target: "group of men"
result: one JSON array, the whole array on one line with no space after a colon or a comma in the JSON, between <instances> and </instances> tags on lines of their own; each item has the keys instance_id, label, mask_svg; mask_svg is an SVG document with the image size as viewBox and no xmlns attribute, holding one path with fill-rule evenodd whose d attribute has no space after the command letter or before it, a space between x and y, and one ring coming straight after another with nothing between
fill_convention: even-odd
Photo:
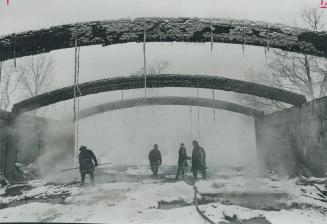
<instances>
[{"instance_id":1,"label":"group of men","mask_svg":"<svg viewBox=\"0 0 327 224\"><path fill-rule=\"evenodd\" d=\"M179 179L181 173L184 179L185 168L189 166L188 165L187 160L192 160L192 166L191 171L192 169L194 179L197 179L197 175L198 171L202 172L204 179L206 176L206 154L203 148L199 146L198 142L194 139L193 146L192 157L188 157L186 149L184 143L181 143L178 153L179 157L178 158L178 166L177 170L176 179ZM94 173L95 169L98 165L97 159L94 153L89 149L85 146L81 146L79 150L80 150L79 157L79 168L81 175L81 185L84 185L86 173L90 175L91 184L94 185ZM158 178L158 171L159 167L162 163L162 157L157 144L155 144L150 152L148 156L150 162L150 166L154 177Z\"/></svg>"},{"instance_id":2,"label":"group of men","mask_svg":"<svg viewBox=\"0 0 327 224\"><path fill-rule=\"evenodd\" d=\"M206 155L205 150L201 147L200 147L198 142L195 139L193 142L192 141L193 145L192 157L188 157L186 149L184 143L181 143L178 153L179 157L178 158L178 166L176 175L176 179L179 179L180 173L184 179L185 170L188 166L187 160L192 160L192 166L191 170L193 173L193 179L197 179L198 170L199 171L201 171L204 179L206 176ZM149 153L148 157L150 162L150 166L154 177L158 177L158 171L159 167L162 163L162 157L157 144L155 144L152 149Z\"/></svg>"}]
</instances>

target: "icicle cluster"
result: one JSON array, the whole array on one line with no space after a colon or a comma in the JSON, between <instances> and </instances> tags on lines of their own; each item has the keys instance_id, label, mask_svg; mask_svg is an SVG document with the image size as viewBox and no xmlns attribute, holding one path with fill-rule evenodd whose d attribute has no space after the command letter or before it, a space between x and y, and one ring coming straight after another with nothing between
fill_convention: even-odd
<instances>
[{"instance_id":1,"label":"icicle cluster","mask_svg":"<svg viewBox=\"0 0 327 224\"><path fill-rule=\"evenodd\" d=\"M245 37L246 35L246 31L245 22L243 22L243 30L242 34L243 40L242 46L243 56L245 53L245 47L246 41Z\"/></svg>"},{"instance_id":2,"label":"icicle cluster","mask_svg":"<svg viewBox=\"0 0 327 224\"><path fill-rule=\"evenodd\" d=\"M76 28L75 33L75 43L74 68L74 122L75 136L75 140L76 146L74 159L75 158L77 158L79 143L79 127L78 122L79 112L80 108L79 99L77 96L77 91L79 96L82 96L82 94L79 88L79 81L80 55L80 48L78 45L78 33ZM75 159L74 163L76 166L78 161Z\"/></svg>"},{"instance_id":3,"label":"icicle cluster","mask_svg":"<svg viewBox=\"0 0 327 224\"><path fill-rule=\"evenodd\" d=\"M212 18L210 21L210 31L211 29L210 36L211 34L210 38L211 37L210 41L211 39L211 54L213 50L213 42L214 44L213 39L213 29Z\"/></svg>"},{"instance_id":4,"label":"icicle cluster","mask_svg":"<svg viewBox=\"0 0 327 224\"><path fill-rule=\"evenodd\" d=\"M267 53L269 53L270 47L270 38L269 36L270 32L270 28L268 25L266 32L266 46L264 47L265 57L267 62Z\"/></svg>"},{"instance_id":5,"label":"icicle cluster","mask_svg":"<svg viewBox=\"0 0 327 224\"><path fill-rule=\"evenodd\" d=\"M144 65L144 90L145 98L147 95L147 74L146 59L146 20L144 20L144 31L143 46L143 53L144 59L143 57Z\"/></svg>"}]
</instances>

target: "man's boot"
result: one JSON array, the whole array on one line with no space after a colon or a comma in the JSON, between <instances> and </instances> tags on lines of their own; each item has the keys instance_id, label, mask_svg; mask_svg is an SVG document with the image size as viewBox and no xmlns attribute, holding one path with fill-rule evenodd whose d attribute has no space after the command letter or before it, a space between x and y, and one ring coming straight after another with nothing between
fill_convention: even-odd
<instances>
[{"instance_id":1,"label":"man's boot","mask_svg":"<svg viewBox=\"0 0 327 224\"><path fill-rule=\"evenodd\" d=\"M81 186L84 186L85 182L85 173L81 173Z\"/></svg>"},{"instance_id":2,"label":"man's boot","mask_svg":"<svg viewBox=\"0 0 327 224\"><path fill-rule=\"evenodd\" d=\"M193 179L196 180L197 178L197 170L195 171L193 171Z\"/></svg>"},{"instance_id":3,"label":"man's boot","mask_svg":"<svg viewBox=\"0 0 327 224\"><path fill-rule=\"evenodd\" d=\"M94 172L91 172L90 175L91 185L94 186Z\"/></svg>"}]
</instances>

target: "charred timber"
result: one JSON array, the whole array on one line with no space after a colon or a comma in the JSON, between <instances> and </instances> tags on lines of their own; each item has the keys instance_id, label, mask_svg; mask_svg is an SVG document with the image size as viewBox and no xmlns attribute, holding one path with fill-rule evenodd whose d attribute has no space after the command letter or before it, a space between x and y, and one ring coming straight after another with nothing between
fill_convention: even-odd
<instances>
[{"instance_id":1,"label":"charred timber","mask_svg":"<svg viewBox=\"0 0 327 224\"><path fill-rule=\"evenodd\" d=\"M135 107L141 106L156 105L178 105L197 106L225 110L246 115L257 118L261 118L264 116L264 112L259 110L237 104L218 100L214 100L202 98L192 97L153 97L149 98L140 98L124 100L106 103L84 109L79 112L79 120L98 114L116 110Z\"/></svg>"},{"instance_id":2,"label":"charred timber","mask_svg":"<svg viewBox=\"0 0 327 224\"><path fill-rule=\"evenodd\" d=\"M304 29L278 24L273 24L244 20L222 19L180 18L137 18L135 19L124 19L101 21L95 21L71 24L56 26L45 29L12 34L0 37L0 61L26 56L34 55L60 49L75 47L75 36L77 36L79 46L101 45L105 46L130 42L142 42L143 38L144 28L146 31L146 42L211 42L211 33L214 42L259 46L279 49L287 51L326 57L327 55L327 32L312 32ZM146 25L144 27L144 21L146 21Z\"/></svg>"},{"instance_id":3,"label":"charred timber","mask_svg":"<svg viewBox=\"0 0 327 224\"><path fill-rule=\"evenodd\" d=\"M179 87L194 88L200 88L220 90L238 92L236 93L248 94L269 99L283 102L292 105L301 106L306 100L305 96L285 90L259 84L216 76L194 75L160 74L162 75L147 75L147 88ZM79 85L80 92L77 92L77 97L104 92L144 88L144 76L126 76L124 77L120 77L105 79L83 83ZM38 108L74 98L74 85L56 90L33 97L20 102L14 105L12 112L16 114L33 110Z\"/></svg>"}]
</instances>

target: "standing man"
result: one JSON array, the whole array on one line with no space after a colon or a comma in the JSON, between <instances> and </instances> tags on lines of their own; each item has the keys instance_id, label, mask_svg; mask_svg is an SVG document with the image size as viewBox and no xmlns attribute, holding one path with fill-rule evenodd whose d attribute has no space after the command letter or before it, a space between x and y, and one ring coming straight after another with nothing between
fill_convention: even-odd
<instances>
[{"instance_id":1,"label":"standing man","mask_svg":"<svg viewBox=\"0 0 327 224\"><path fill-rule=\"evenodd\" d=\"M197 173L199 169L202 172L203 176L203 178L206 178L206 154L203 148L199 146L198 142L195 140L191 143L193 143L192 160L192 166L193 178L196 179L197 179Z\"/></svg>"},{"instance_id":2,"label":"standing man","mask_svg":"<svg viewBox=\"0 0 327 224\"><path fill-rule=\"evenodd\" d=\"M184 143L181 143L180 148L178 152L179 156L178 161L178 167L176 177L176 179L179 179L180 173L182 173L182 177L184 178L184 168L188 167L187 160L188 159L190 158L187 157L187 153Z\"/></svg>"},{"instance_id":3,"label":"standing man","mask_svg":"<svg viewBox=\"0 0 327 224\"><path fill-rule=\"evenodd\" d=\"M158 169L162 162L161 152L159 151L158 146L156 143L153 147L153 148L149 153L148 157L150 162L150 166L154 177L157 178L158 174Z\"/></svg>"},{"instance_id":4,"label":"standing man","mask_svg":"<svg viewBox=\"0 0 327 224\"><path fill-rule=\"evenodd\" d=\"M96 157L92 151L88 149L87 148L86 146L82 145L79 150L80 150L79 157L79 167L81 175L81 185L83 186L85 182L85 178L86 174L89 174L90 176L91 184L94 185L94 175L95 167L99 165L98 164Z\"/></svg>"}]
</instances>

